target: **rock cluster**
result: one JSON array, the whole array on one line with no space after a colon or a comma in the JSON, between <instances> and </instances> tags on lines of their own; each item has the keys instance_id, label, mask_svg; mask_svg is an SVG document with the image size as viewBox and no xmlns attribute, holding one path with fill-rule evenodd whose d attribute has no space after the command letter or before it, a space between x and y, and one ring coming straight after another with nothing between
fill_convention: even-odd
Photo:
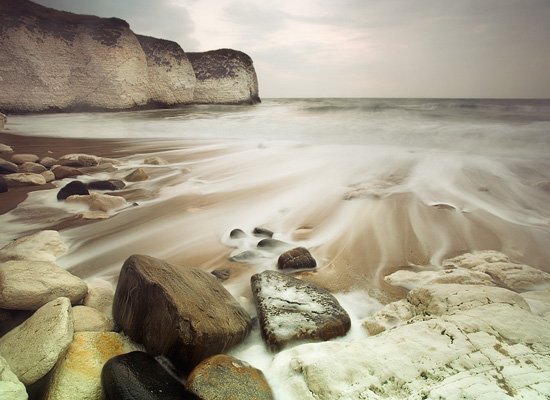
<instances>
[{"instance_id":1,"label":"rock cluster","mask_svg":"<svg viewBox=\"0 0 550 400\"><path fill-rule=\"evenodd\" d=\"M231 50L222 50L204 53L204 60L191 63L187 55L178 44L170 41L133 34L127 22L117 18L102 18L53 10L26 0L5 0L0 3L0 64L3 68L0 84L0 109L4 112L23 112L89 110L109 110L166 106L195 103L254 103L259 101L256 75L250 58L243 53ZM207 70L213 79L203 79Z\"/></svg>"}]
</instances>

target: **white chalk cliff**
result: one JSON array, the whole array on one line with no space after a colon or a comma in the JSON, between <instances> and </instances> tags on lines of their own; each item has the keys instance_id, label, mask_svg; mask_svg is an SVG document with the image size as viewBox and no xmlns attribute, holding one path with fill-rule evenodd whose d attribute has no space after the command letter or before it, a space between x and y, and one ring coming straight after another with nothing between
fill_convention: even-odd
<instances>
[{"instance_id":1,"label":"white chalk cliff","mask_svg":"<svg viewBox=\"0 0 550 400\"><path fill-rule=\"evenodd\" d=\"M64 111L79 110L110 110L179 105L205 101L202 89L197 100L194 95L197 85L195 72L186 54L177 43L134 34L126 22L116 18L102 18L59 11L44 7L26 0L1 0L0 5L0 112L16 112ZM211 92L219 91L219 95L210 95L210 102L233 103L253 103L259 101L255 71L250 58L242 53L234 51L223 51L220 55L220 65L226 64L231 73L218 86L214 85L209 88ZM244 56L251 62L245 63L239 62Z\"/></svg>"}]
</instances>

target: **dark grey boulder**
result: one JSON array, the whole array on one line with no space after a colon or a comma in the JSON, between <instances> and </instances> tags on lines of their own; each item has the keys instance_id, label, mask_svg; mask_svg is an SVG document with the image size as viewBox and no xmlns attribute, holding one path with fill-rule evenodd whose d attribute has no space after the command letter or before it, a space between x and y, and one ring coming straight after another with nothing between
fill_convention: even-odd
<instances>
[{"instance_id":1,"label":"dark grey boulder","mask_svg":"<svg viewBox=\"0 0 550 400\"><path fill-rule=\"evenodd\" d=\"M122 180L101 180L99 181L93 181L89 183L88 182L87 188L93 190L103 190L114 191L123 189L126 185Z\"/></svg>"},{"instance_id":2,"label":"dark grey boulder","mask_svg":"<svg viewBox=\"0 0 550 400\"><path fill-rule=\"evenodd\" d=\"M177 267L159 259L142 255L133 255L127 259L122 267L117 288L114 296L113 315L115 321L130 338L144 345L148 352L155 355L166 355L179 369L190 370L207 356L222 352L234 345L240 343L247 335L251 326L251 319L248 314L212 274L196 268Z\"/></svg>"},{"instance_id":3,"label":"dark grey boulder","mask_svg":"<svg viewBox=\"0 0 550 400\"><path fill-rule=\"evenodd\" d=\"M262 236L270 238L272 238L274 234L272 231L261 227L256 227L255 229L254 227L253 234L256 236Z\"/></svg>"},{"instance_id":4,"label":"dark grey boulder","mask_svg":"<svg viewBox=\"0 0 550 400\"><path fill-rule=\"evenodd\" d=\"M0 193L3 193L8 191L8 187L7 183L4 178L0 175Z\"/></svg>"},{"instance_id":5,"label":"dark grey boulder","mask_svg":"<svg viewBox=\"0 0 550 400\"><path fill-rule=\"evenodd\" d=\"M89 191L84 183L80 181L72 181L60 189L57 195L57 200L64 200L73 195L89 195Z\"/></svg>"},{"instance_id":6,"label":"dark grey boulder","mask_svg":"<svg viewBox=\"0 0 550 400\"><path fill-rule=\"evenodd\" d=\"M281 254L278 260L278 269L311 269L316 267L316 262L312 255L306 248L302 247L298 247L287 251L285 253Z\"/></svg>"},{"instance_id":7,"label":"dark grey boulder","mask_svg":"<svg viewBox=\"0 0 550 400\"><path fill-rule=\"evenodd\" d=\"M326 340L345 335L351 327L351 322L348 314L340 305L335 297L326 290L315 285L276 271L265 271L251 276L251 285L260 324L262 336L267 345L273 350L277 350L292 342L299 340Z\"/></svg>"},{"instance_id":8,"label":"dark grey boulder","mask_svg":"<svg viewBox=\"0 0 550 400\"><path fill-rule=\"evenodd\" d=\"M101 380L103 395L105 400L177 400L196 399L196 397L186 391L182 383L161 366L153 356L144 352L135 351L114 357L107 361L102 370L101 376Z\"/></svg>"}]
</instances>

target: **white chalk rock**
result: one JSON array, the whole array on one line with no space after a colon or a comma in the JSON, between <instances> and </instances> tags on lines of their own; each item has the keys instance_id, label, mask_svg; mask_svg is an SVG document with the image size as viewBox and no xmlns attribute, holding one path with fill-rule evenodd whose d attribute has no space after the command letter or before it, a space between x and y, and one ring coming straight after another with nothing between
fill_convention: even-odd
<instances>
[{"instance_id":1,"label":"white chalk rock","mask_svg":"<svg viewBox=\"0 0 550 400\"><path fill-rule=\"evenodd\" d=\"M112 357L135 350L142 350L139 346L130 341L127 337L114 332L76 332L68 350L55 367L45 398L47 400L72 400L76 399L97 400L102 400L101 371L104 364Z\"/></svg>"},{"instance_id":2,"label":"white chalk rock","mask_svg":"<svg viewBox=\"0 0 550 400\"><path fill-rule=\"evenodd\" d=\"M532 291L524 292L520 294L528 303L533 313L542 317L550 321L550 290L544 290L542 291Z\"/></svg>"},{"instance_id":3,"label":"white chalk rock","mask_svg":"<svg viewBox=\"0 0 550 400\"><path fill-rule=\"evenodd\" d=\"M107 212L116 210L125 207L127 204L126 200L122 197L109 195L100 193L93 192L88 195L74 195L69 197L64 201L68 202L83 203L87 204L91 211L100 211Z\"/></svg>"},{"instance_id":4,"label":"white chalk rock","mask_svg":"<svg viewBox=\"0 0 550 400\"><path fill-rule=\"evenodd\" d=\"M550 286L550 274L527 265L507 262L495 262L491 263L486 263L475 266L473 270L485 273L491 276L495 282L512 290L518 291L531 290Z\"/></svg>"},{"instance_id":5,"label":"white chalk rock","mask_svg":"<svg viewBox=\"0 0 550 400\"><path fill-rule=\"evenodd\" d=\"M45 230L19 238L13 241L0 249L0 262L11 260L49 261L54 261L66 253L69 250L62 240L58 232L53 230Z\"/></svg>"},{"instance_id":6,"label":"white chalk rock","mask_svg":"<svg viewBox=\"0 0 550 400\"><path fill-rule=\"evenodd\" d=\"M47 183L44 177L40 174L36 173L31 173L24 172L20 173L16 173L4 175L4 178L8 186L8 187L25 186L39 186L43 185Z\"/></svg>"},{"instance_id":7,"label":"white chalk rock","mask_svg":"<svg viewBox=\"0 0 550 400\"><path fill-rule=\"evenodd\" d=\"M417 308L405 299L394 302L390 303L370 316L364 319L362 325L367 330L370 335L374 335L402 324L406 321L410 320L417 315Z\"/></svg>"},{"instance_id":8,"label":"white chalk rock","mask_svg":"<svg viewBox=\"0 0 550 400\"><path fill-rule=\"evenodd\" d=\"M58 298L41 307L27 320L0 338L0 353L4 357L19 380L26 385L34 383L48 373L53 367L59 358L67 349L73 339L73 323L72 308L68 298Z\"/></svg>"},{"instance_id":9,"label":"white chalk rock","mask_svg":"<svg viewBox=\"0 0 550 400\"><path fill-rule=\"evenodd\" d=\"M484 263L504 262L508 262L510 261L508 256L500 252L492 250L485 250L483 251L476 251L469 253L465 253L459 256L453 258L447 259L442 262L442 266L446 268L465 268L470 269Z\"/></svg>"},{"instance_id":10,"label":"white chalk rock","mask_svg":"<svg viewBox=\"0 0 550 400\"><path fill-rule=\"evenodd\" d=\"M13 400L27 400L28 397L25 386L21 383L17 377L11 370L8 364L4 358L0 355L0 399Z\"/></svg>"},{"instance_id":11,"label":"white chalk rock","mask_svg":"<svg viewBox=\"0 0 550 400\"><path fill-rule=\"evenodd\" d=\"M422 271L417 272L406 270L399 270L385 277L384 281L391 285L403 287L410 290L427 285L438 284L449 284L453 283L471 285L480 285L495 286L491 276L484 273L461 268L449 268L451 269Z\"/></svg>"},{"instance_id":12,"label":"white chalk rock","mask_svg":"<svg viewBox=\"0 0 550 400\"><path fill-rule=\"evenodd\" d=\"M74 304L78 303L86 295L87 287L85 282L51 262L39 261L9 261L0 265L0 308L19 310L34 310L59 297L66 297Z\"/></svg>"},{"instance_id":13,"label":"white chalk rock","mask_svg":"<svg viewBox=\"0 0 550 400\"><path fill-rule=\"evenodd\" d=\"M88 292L83 301L83 305L94 308L102 313L108 318L112 318L112 309L115 290L112 284L99 278L95 278L87 281L88 288Z\"/></svg>"},{"instance_id":14,"label":"white chalk rock","mask_svg":"<svg viewBox=\"0 0 550 400\"><path fill-rule=\"evenodd\" d=\"M114 328L113 320L108 318L102 313L94 308L86 306L73 306L74 328L75 332L89 331L94 332L105 332L112 331Z\"/></svg>"}]
</instances>

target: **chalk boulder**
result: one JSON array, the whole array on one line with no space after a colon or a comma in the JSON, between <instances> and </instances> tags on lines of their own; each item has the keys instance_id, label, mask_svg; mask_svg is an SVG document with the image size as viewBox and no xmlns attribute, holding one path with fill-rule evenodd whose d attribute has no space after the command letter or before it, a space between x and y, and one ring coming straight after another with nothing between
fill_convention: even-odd
<instances>
[{"instance_id":1,"label":"chalk boulder","mask_svg":"<svg viewBox=\"0 0 550 400\"><path fill-rule=\"evenodd\" d=\"M8 364L4 358L0 355L0 398L4 399L15 400L27 400L28 397L25 386L21 383L17 377L11 370Z\"/></svg>"},{"instance_id":2,"label":"chalk boulder","mask_svg":"<svg viewBox=\"0 0 550 400\"><path fill-rule=\"evenodd\" d=\"M9 243L0 249L0 262L12 260L45 261L53 261L65 254L68 250L59 233L54 230L44 230L33 234L21 237Z\"/></svg>"}]
</instances>

